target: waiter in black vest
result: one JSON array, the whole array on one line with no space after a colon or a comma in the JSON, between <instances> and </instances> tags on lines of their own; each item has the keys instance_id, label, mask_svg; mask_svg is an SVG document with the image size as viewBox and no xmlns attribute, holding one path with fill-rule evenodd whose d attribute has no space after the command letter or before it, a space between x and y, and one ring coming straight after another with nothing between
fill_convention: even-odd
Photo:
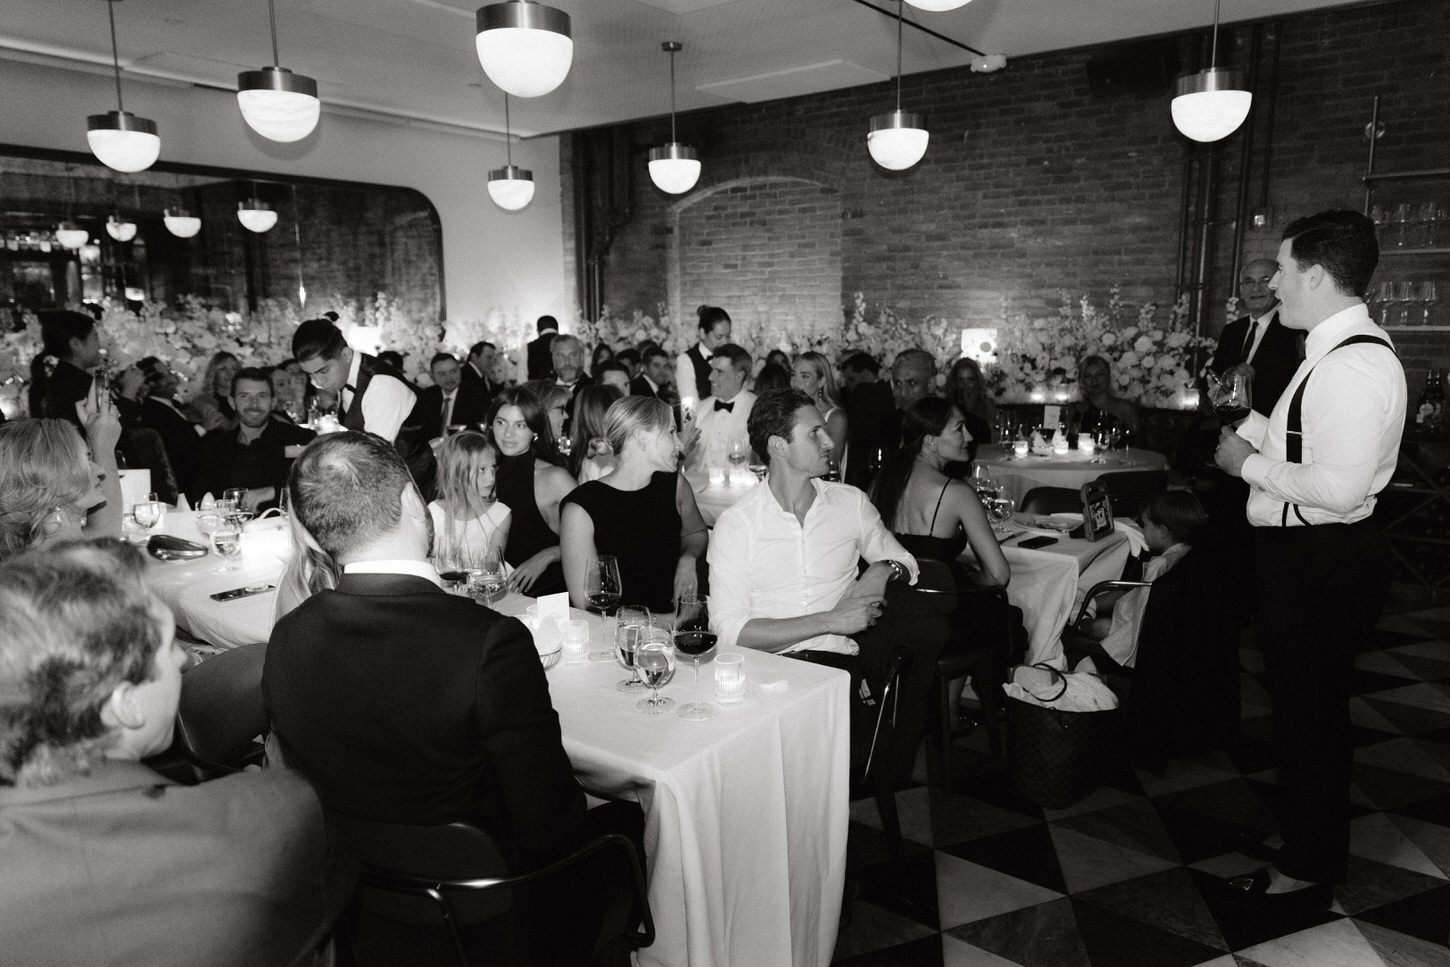
<instances>
[{"instance_id":1,"label":"waiter in black vest","mask_svg":"<svg viewBox=\"0 0 1450 967\"><path fill-rule=\"evenodd\" d=\"M1223 429L1215 456L1218 467L1250 485L1247 516L1254 529L1258 608L1253 631L1265 661L1283 799L1281 815L1282 846L1249 841L1241 849L1274 865L1228 882L1225 892L1236 902L1264 909L1329 906L1333 885L1345 876L1349 841L1350 737L1348 703L1354 656L1372 632L1388 592L1391 553L1371 517L1377 497L1394 472L1405 417L1407 393L1403 369L1385 332L1371 320L1363 300L1379 255L1372 221L1356 211L1328 211L1294 221L1285 231L1271 285L1281 301L1280 316L1285 326L1307 332L1306 355L1269 417L1254 412L1236 428Z\"/></svg>"},{"instance_id":2,"label":"waiter in black vest","mask_svg":"<svg viewBox=\"0 0 1450 967\"><path fill-rule=\"evenodd\" d=\"M421 413L414 416L417 397L401 374L375 357L353 350L347 343L342 333L330 319L322 318L302 322L293 336L293 354L303 371L319 390L336 392L339 401L337 418L343 428L370 433L394 444L412 471L415 480L426 495L430 494L437 467L423 431L424 420Z\"/></svg>"},{"instance_id":3,"label":"waiter in black vest","mask_svg":"<svg viewBox=\"0 0 1450 967\"><path fill-rule=\"evenodd\" d=\"M702 305L697 308L698 322L698 343L678 356L675 365L675 387L682 401L688 401L688 405L693 405L711 394L709 362L716 350L730 342L732 331L732 320L724 309L716 306Z\"/></svg>"}]
</instances>

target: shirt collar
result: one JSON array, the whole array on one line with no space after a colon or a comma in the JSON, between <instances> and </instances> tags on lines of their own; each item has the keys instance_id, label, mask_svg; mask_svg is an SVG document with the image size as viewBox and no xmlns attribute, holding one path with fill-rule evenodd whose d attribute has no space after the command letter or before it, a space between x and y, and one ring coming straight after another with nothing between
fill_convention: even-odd
<instances>
[{"instance_id":1,"label":"shirt collar","mask_svg":"<svg viewBox=\"0 0 1450 967\"><path fill-rule=\"evenodd\" d=\"M442 589L442 584L433 565L425 561L395 559L391 560L360 561L344 565L343 572L349 574L401 574L424 578Z\"/></svg>"},{"instance_id":2,"label":"shirt collar","mask_svg":"<svg viewBox=\"0 0 1450 967\"><path fill-rule=\"evenodd\" d=\"M1373 325L1366 306L1361 302L1326 318L1308 333L1305 346L1307 358L1312 358L1322 354L1337 345L1350 330L1363 325Z\"/></svg>"},{"instance_id":3,"label":"shirt collar","mask_svg":"<svg viewBox=\"0 0 1450 967\"><path fill-rule=\"evenodd\" d=\"M1256 324L1261 323L1266 323L1267 320L1271 320L1275 315L1279 308L1279 304L1275 303L1268 311L1257 317L1250 315L1251 322Z\"/></svg>"},{"instance_id":4,"label":"shirt collar","mask_svg":"<svg viewBox=\"0 0 1450 967\"><path fill-rule=\"evenodd\" d=\"M352 349L352 360L345 384L356 387L358 383L361 363L363 354L358 349Z\"/></svg>"}]
</instances>

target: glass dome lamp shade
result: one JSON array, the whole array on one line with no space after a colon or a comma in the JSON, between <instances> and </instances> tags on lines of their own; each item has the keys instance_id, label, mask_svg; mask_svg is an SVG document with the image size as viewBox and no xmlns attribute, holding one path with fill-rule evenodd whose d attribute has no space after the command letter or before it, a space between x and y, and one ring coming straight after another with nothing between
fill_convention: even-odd
<instances>
[{"instance_id":1,"label":"glass dome lamp shade","mask_svg":"<svg viewBox=\"0 0 1450 967\"><path fill-rule=\"evenodd\" d=\"M971 0L907 0L913 7L930 12L942 12L952 10L966 5Z\"/></svg>"},{"instance_id":2,"label":"glass dome lamp shade","mask_svg":"<svg viewBox=\"0 0 1450 967\"><path fill-rule=\"evenodd\" d=\"M163 219L165 226L174 236L181 238L192 238L198 234L202 226L201 219L180 208L166 208L164 212Z\"/></svg>"},{"instance_id":3,"label":"glass dome lamp shade","mask_svg":"<svg viewBox=\"0 0 1450 967\"><path fill-rule=\"evenodd\" d=\"M671 194L682 194L692 189L698 181L702 170L702 165L694 148L675 142L649 149L648 169L651 180L658 189Z\"/></svg>"},{"instance_id":4,"label":"glass dome lamp shade","mask_svg":"<svg viewBox=\"0 0 1450 967\"><path fill-rule=\"evenodd\" d=\"M70 221L63 221L58 226L55 233L58 242L65 248L69 250L78 250L89 241L89 231Z\"/></svg>"},{"instance_id":5,"label":"glass dome lamp shade","mask_svg":"<svg viewBox=\"0 0 1450 967\"><path fill-rule=\"evenodd\" d=\"M147 170L159 157L160 143L156 124L151 120L120 110L87 117L87 142L95 157L108 167L121 172L131 173Z\"/></svg>"},{"instance_id":6,"label":"glass dome lamp shade","mask_svg":"<svg viewBox=\"0 0 1450 967\"><path fill-rule=\"evenodd\" d=\"M493 83L511 95L529 98L549 94L563 82L571 68L574 49L569 14L532 0L508 0L478 8L476 12L476 50L482 68Z\"/></svg>"},{"instance_id":7,"label":"glass dome lamp shade","mask_svg":"<svg viewBox=\"0 0 1450 967\"><path fill-rule=\"evenodd\" d=\"M298 141L308 136L316 128L320 115L320 104L315 80L278 65L239 73L237 99L244 121L258 134L270 140L283 143Z\"/></svg>"},{"instance_id":8,"label":"glass dome lamp shade","mask_svg":"<svg viewBox=\"0 0 1450 967\"><path fill-rule=\"evenodd\" d=\"M1176 128L1185 136L1199 142L1218 141L1236 131L1248 116L1252 101L1252 93L1246 90L1238 72L1219 68L1210 68L1194 74L1181 77L1177 81L1176 94L1171 103L1171 115Z\"/></svg>"},{"instance_id":9,"label":"glass dome lamp shade","mask_svg":"<svg viewBox=\"0 0 1450 967\"><path fill-rule=\"evenodd\" d=\"M255 233L265 233L276 225L279 216L265 203L254 198L239 203L238 212L238 219L245 228Z\"/></svg>"},{"instance_id":10,"label":"glass dome lamp shade","mask_svg":"<svg viewBox=\"0 0 1450 967\"><path fill-rule=\"evenodd\" d=\"M137 235L137 225L129 220L124 218L118 214L113 214L108 219L106 226L106 231L115 241L123 243L131 241Z\"/></svg>"},{"instance_id":11,"label":"glass dome lamp shade","mask_svg":"<svg viewBox=\"0 0 1450 967\"><path fill-rule=\"evenodd\" d=\"M510 164L502 168L489 170L487 188L491 199L498 207L507 211L518 211L528 206L534 196L535 185L531 171Z\"/></svg>"},{"instance_id":12,"label":"glass dome lamp shade","mask_svg":"<svg viewBox=\"0 0 1450 967\"><path fill-rule=\"evenodd\" d=\"M929 133L926 129L925 118L919 114L897 110L871 118L868 136L868 149L874 161L883 168L896 171L909 169L921 160L928 147Z\"/></svg>"}]
</instances>

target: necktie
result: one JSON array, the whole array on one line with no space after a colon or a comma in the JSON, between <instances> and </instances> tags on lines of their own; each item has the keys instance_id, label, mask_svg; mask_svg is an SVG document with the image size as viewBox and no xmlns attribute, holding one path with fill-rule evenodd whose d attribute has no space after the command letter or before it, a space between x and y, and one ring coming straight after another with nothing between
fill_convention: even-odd
<instances>
[{"instance_id":1,"label":"necktie","mask_svg":"<svg viewBox=\"0 0 1450 967\"><path fill-rule=\"evenodd\" d=\"M1241 357L1244 362L1248 362L1253 345L1258 323L1252 320L1242 350Z\"/></svg>"},{"instance_id":2,"label":"necktie","mask_svg":"<svg viewBox=\"0 0 1450 967\"><path fill-rule=\"evenodd\" d=\"M446 430L450 424L451 420L451 413L454 399L452 394L444 396L442 411L442 427Z\"/></svg>"},{"instance_id":3,"label":"necktie","mask_svg":"<svg viewBox=\"0 0 1450 967\"><path fill-rule=\"evenodd\" d=\"M724 411L733 413L733 401L729 402L725 402L717 399L714 403L714 410L719 411L724 410Z\"/></svg>"}]
</instances>

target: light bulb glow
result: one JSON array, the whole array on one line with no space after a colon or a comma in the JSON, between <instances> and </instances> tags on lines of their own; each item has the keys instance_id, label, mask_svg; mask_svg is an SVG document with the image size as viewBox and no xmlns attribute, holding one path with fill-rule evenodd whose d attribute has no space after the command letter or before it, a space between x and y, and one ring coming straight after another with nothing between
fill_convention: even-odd
<instances>
[{"instance_id":1,"label":"light bulb glow","mask_svg":"<svg viewBox=\"0 0 1450 967\"><path fill-rule=\"evenodd\" d=\"M70 222L62 222L57 228L55 234L58 242L65 248L69 250L77 250L89 241L89 231Z\"/></svg>"},{"instance_id":2,"label":"light bulb glow","mask_svg":"<svg viewBox=\"0 0 1450 967\"><path fill-rule=\"evenodd\" d=\"M535 184L530 171L514 166L506 167L489 171L488 176L487 189L491 199L498 207L507 211L517 211L523 209L531 202L535 192Z\"/></svg>"},{"instance_id":3,"label":"light bulb glow","mask_svg":"<svg viewBox=\"0 0 1450 967\"><path fill-rule=\"evenodd\" d=\"M909 112L895 111L871 118L868 136L868 149L874 161L880 166L889 170L907 170L922 160L930 140L923 116Z\"/></svg>"},{"instance_id":4,"label":"light bulb glow","mask_svg":"<svg viewBox=\"0 0 1450 967\"><path fill-rule=\"evenodd\" d=\"M166 228L175 236L181 238L192 238L198 234L202 225L200 218L191 215L183 209L165 209L163 219Z\"/></svg>"},{"instance_id":5,"label":"light bulb glow","mask_svg":"<svg viewBox=\"0 0 1450 967\"><path fill-rule=\"evenodd\" d=\"M662 191L672 194L682 194L692 189L698 181L702 170L702 165L692 147L674 141L665 145L651 149L649 153L648 168L652 183Z\"/></svg>"},{"instance_id":6,"label":"light bulb glow","mask_svg":"<svg viewBox=\"0 0 1450 967\"><path fill-rule=\"evenodd\" d=\"M94 155L106 166L121 172L133 173L148 169L159 158L160 142L155 123L127 112L113 111L88 117L87 142Z\"/></svg>"},{"instance_id":7,"label":"light bulb glow","mask_svg":"<svg viewBox=\"0 0 1450 967\"><path fill-rule=\"evenodd\" d=\"M108 220L106 226L106 231L115 241L123 243L131 241L137 235L137 225L133 222L123 219L113 214Z\"/></svg>"},{"instance_id":8,"label":"light bulb glow","mask_svg":"<svg viewBox=\"0 0 1450 967\"><path fill-rule=\"evenodd\" d=\"M966 5L971 0L905 0L908 4L922 10L930 12L943 12L959 8Z\"/></svg>"},{"instance_id":9,"label":"light bulb glow","mask_svg":"<svg viewBox=\"0 0 1450 967\"><path fill-rule=\"evenodd\" d=\"M279 216L264 203L252 199L246 202L239 203L238 218L243 226L254 233L265 233L275 226Z\"/></svg>"},{"instance_id":10,"label":"light bulb glow","mask_svg":"<svg viewBox=\"0 0 1450 967\"><path fill-rule=\"evenodd\" d=\"M492 82L511 95L528 98L542 96L556 89L566 78L571 67L574 49L569 14L539 3L510 0L478 8L476 15L476 51L481 65Z\"/></svg>"}]
</instances>

